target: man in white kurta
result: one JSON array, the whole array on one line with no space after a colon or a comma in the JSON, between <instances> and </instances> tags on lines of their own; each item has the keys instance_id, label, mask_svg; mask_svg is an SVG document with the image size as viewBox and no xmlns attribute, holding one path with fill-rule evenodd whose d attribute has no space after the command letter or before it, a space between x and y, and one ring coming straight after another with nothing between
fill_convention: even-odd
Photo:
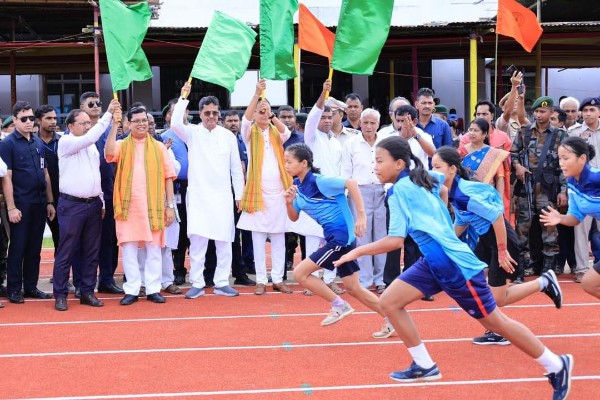
<instances>
[{"instance_id":1,"label":"man in white kurta","mask_svg":"<svg viewBox=\"0 0 600 400\"><path fill-rule=\"evenodd\" d=\"M187 144L189 157L188 178L188 188L186 201L188 218L187 231L190 242L190 280L192 287L186 294L186 298L196 298L203 295L205 283L203 274L206 251L209 239L215 240L217 263L214 279L216 295L236 296L240 294L228 284L231 271L232 253L231 244L234 240L235 229L231 188L233 186L235 200L237 204L243 195L244 180L236 138L226 129L217 124L220 111L218 99L212 96L203 97L199 104L199 110L202 121L199 125L183 125L183 116L188 102L183 94L189 92L191 86L186 83L182 90L182 96L175 106L171 120L171 129Z\"/></svg>"}]
</instances>

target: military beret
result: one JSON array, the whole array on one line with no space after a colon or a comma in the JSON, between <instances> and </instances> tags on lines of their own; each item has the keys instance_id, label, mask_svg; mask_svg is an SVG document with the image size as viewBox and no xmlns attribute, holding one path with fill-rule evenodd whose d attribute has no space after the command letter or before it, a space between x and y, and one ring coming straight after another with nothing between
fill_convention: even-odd
<instances>
[{"instance_id":1,"label":"military beret","mask_svg":"<svg viewBox=\"0 0 600 400\"><path fill-rule=\"evenodd\" d=\"M6 128L13 123L13 118L12 116L8 116L3 122L1 128L5 129Z\"/></svg>"},{"instance_id":2,"label":"military beret","mask_svg":"<svg viewBox=\"0 0 600 400\"><path fill-rule=\"evenodd\" d=\"M586 106L593 106L600 107L600 98L596 97L588 97L590 98L585 98L580 105L579 111L583 111L583 108Z\"/></svg>"},{"instance_id":3,"label":"military beret","mask_svg":"<svg viewBox=\"0 0 600 400\"><path fill-rule=\"evenodd\" d=\"M434 113L443 114L448 114L448 108L444 105L440 104L436 104L438 105L435 105Z\"/></svg>"},{"instance_id":4,"label":"military beret","mask_svg":"<svg viewBox=\"0 0 600 400\"><path fill-rule=\"evenodd\" d=\"M540 107L550 107L550 108L554 106L554 103L552 98L547 96L542 96L535 100L535 101L532 106L532 110L534 110Z\"/></svg>"},{"instance_id":5,"label":"military beret","mask_svg":"<svg viewBox=\"0 0 600 400\"><path fill-rule=\"evenodd\" d=\"M168 103L164 108L163 106L162 113L162 117L165 118L166 116L166 115L170 109L170 105Z\"/></svg>"}]
</instances>

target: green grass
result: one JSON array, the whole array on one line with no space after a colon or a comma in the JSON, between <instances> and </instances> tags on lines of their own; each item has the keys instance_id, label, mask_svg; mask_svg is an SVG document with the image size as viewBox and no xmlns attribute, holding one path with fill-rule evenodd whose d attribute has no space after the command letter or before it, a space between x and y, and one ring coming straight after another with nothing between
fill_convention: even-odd
<instances>
[{"instance_id":1,"label":"green grass","mask_svg":"<svg viewBox=\"0 0 600 400\"><path fill-rule=\"evenodd\" d=\"M54 244L52 239L50 236L49 238L45 238L43 239L42 248L54 248Z\"/></svg>"}]
</instances>

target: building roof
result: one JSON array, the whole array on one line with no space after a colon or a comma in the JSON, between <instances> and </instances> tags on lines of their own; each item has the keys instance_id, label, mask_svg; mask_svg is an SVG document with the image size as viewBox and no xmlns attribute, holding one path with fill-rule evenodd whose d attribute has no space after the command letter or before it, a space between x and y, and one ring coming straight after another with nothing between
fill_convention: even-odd
<instances>
[{"instance_id":1,"label":"building roof","mask_svg":"<svg viewBox=\"0 0 600 400\"><path fill-rule=\"evenodd\" d=\"M442 26L454 23L479 22L490 20L496 16L497 10L497 0L403 0L395 2L391 25L395 27L430 26ZM220 11L253 25L259 25L259 0L206 0L192 2L188 0L167 0L162 5L159 18L151 23L152 28L176 29L181 28L207 28L210 24L214 11ZM337 26L342 0L301 0L325 26L332 27Z\"/></svg>"}]
</instances>

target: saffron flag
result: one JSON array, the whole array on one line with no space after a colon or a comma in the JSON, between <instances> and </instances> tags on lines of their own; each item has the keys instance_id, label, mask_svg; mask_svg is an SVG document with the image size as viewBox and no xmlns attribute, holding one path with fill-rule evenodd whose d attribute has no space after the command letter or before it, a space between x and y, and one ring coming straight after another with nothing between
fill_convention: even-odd
<instances>
[{"instance_id":1,"label":"saffron flag","mask_svg":"<svg viewBox=\"0 0 600 400\"><path fill-rule=\"evenodd\" d=\"M341 7L339 19L335 37L333 57L331 65L333 69L347 73L371 75L378 60L381 50L384 45L389 33L392 14L394 4L394 0L344 0Z\"/></svg>"},{"instance_id":2,"label":"saffron flag","mask_svg":"<svg viewBox=\"0 0 600 400\"><path fill-rule=\"evenodd\" d=\"M222 86L232 92L236 81L243 76L248 66L254 44L257 36L256 32L244 23L223 13L216 11L214 14L199 51L190 76L208 82Z\"/></svg>"},{"instance_id":3,"label":"saffron flag","mask_svg":"<svg viewBox=\"0 0 600 400\"><path fill-rule=\"evenodd\" d=\"M260 74L261 78L276 80L285 80L294 78L296 75L293 56L294 40L294 31L293 16L298 8L298 0L260 0L260 29L259 33L260 45Z\"/></svg>"},{"instance_id":4,"label":"saffron flag","mask_svg":"<svg viewBox=\"0 0 600 400\"><path fill-rule=\"evenodd\" d=\"M520 4L515 0L498 0L498 9L496 31L498 34L514 38L527 52L531 52L538 41L542 34L543 30L535 15L532 11Z\"/></svg>"},{"instance_id":5,"label":"saffron flag","mask_svg":"<svg viewBox=\"0 0 600 400\"><path fill-rule=\"evenodd\" d=\"M104 41L109 70L113 91L126 89L132 81L142 81L152 78L151 68L141 46L150 23L151 13L148 3L144 2L128 6L118 0L100 0L100 7Z\"/></svg>"},{"instance_id":6,"label":"saffron flag","mask_svg":"<svg viewBox=\"0 0 600 400\"><path fill-rule=\"evenodd\" d=\"M299 4L299 11L298 34L298 45L300 49L324 56L331 60L333 53L335 34L326 28L310 11L304 4Z\"/></svg>"}]
</instances>

